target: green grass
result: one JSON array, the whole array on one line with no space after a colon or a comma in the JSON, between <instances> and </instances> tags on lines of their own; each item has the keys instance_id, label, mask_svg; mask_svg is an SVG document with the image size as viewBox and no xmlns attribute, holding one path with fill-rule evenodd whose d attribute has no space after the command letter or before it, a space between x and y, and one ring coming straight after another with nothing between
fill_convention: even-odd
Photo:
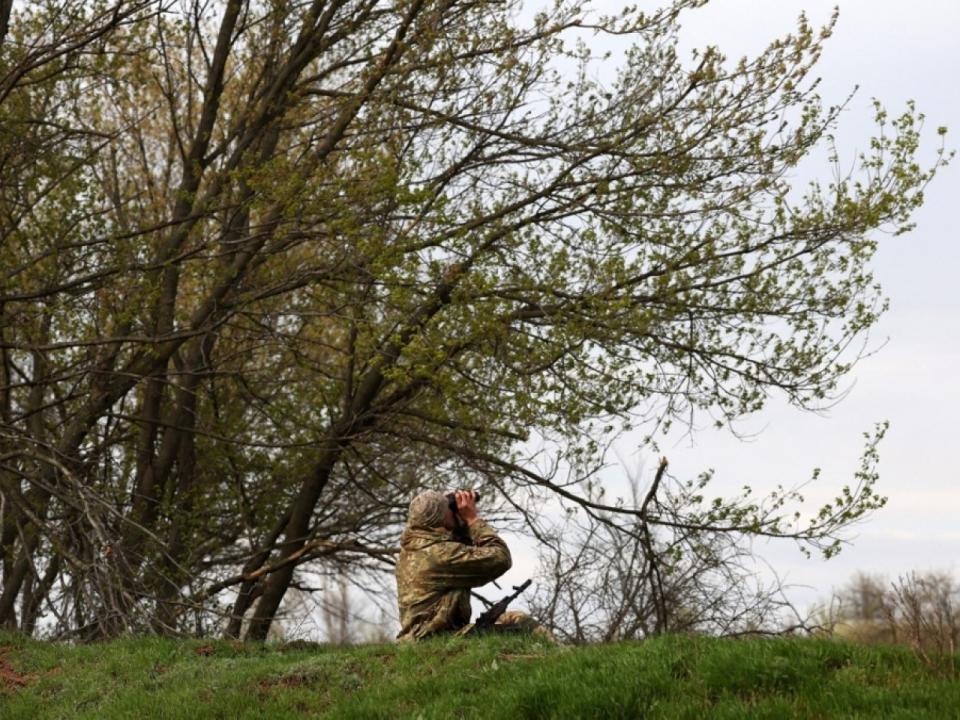
<instances>
[{"instance_id":1,"label":"green grass","mask_svg":"<svg viewBox=\"0 0 960 720\"><path fill-rule=\"evenodd\" d=\"M547 645L529 638L440 639L417 645L291 648L194 641L131 639L101 645L69 646L46 644L0 633L0 689L11 670L26 678L27 686L0 690L1 719L82 718L435 718L774 718L960 718L960 684L952 668L927 668L905 648L864 646L817 639L737 640L670 636L645 642L574 648Z\"/></svg>"}]
</instances>

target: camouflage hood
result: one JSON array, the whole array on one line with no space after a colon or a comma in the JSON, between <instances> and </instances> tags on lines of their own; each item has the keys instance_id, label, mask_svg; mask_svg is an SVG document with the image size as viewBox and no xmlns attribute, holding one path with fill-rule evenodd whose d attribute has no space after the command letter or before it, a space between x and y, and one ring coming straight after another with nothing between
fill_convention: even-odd
<instances>
[{"instance_id":1,"label":"camouflage hood","mask_svg":"<svg viewBox=\"0 0 960 720\"><path fill-rule=\"evenodd\" d=\"M425 528L408 525L404 530L401 536L400 542L400 546L402 550L412 551L421 550L441 542L452 541L452 533L443 528Z\"/></svg>"}]
</instances>

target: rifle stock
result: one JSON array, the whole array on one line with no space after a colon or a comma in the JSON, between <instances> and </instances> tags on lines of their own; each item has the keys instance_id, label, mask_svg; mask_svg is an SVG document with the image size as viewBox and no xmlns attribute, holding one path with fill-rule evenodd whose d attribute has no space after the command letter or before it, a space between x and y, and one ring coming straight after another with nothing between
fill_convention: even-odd
<instances>
[{"instance_id":1,"label":"rifle stock","mask_svg":"<svg viewBox=\"0 0 960 720\"><path fill-rule=\"evenodd\" d=\"M477 619L474 624L472 632L480 632L492 628L496 621L507 609L510 603L514 600L525 590L530 586L532 580L528 579L519 586L514 586L514 592L498 601L485 610Z\"/></svg>"}]
</instances>

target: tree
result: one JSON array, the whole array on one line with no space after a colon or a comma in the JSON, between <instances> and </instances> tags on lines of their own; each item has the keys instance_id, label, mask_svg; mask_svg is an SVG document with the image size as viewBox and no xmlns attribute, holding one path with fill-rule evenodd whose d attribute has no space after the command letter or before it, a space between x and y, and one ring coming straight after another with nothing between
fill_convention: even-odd
<instances>
[{"instance_id":1,"label":"tree","mask_svg":"<svg viewBox=\"0 0 960 720\"><path fill-rule=\"evenodd\" d=\"M802 519L804 483L788 489L780 485L763 498L746 486L738 497L707 497L713 473L703 473L696 480L680 481L667 473L667 458L662 458L652 482L644 488L639 472L629 476L629 496L608 502L603 484L587 485L588 493L565 503L566 518L541 530L551 540L541 546L541 578L532 610L556 635L577 643L641 638L666 632L703 632L715 635L782 634L815 629L815 624L792 605L779 578L760 579L753 544L756 539L794 542L809 557L815 550L828 559L841 550L844 529L887 502L875 493L877 450L886 426L880 426L867 442L854 487L845 486L840 495L809 518Z\"/></svg>"},{"instance_id":2,"label":"tree","mask_svg":"<svg viewBox=\"0 0 960 720\"><path fill-rule=\"evenodd\" d=\"M3 583L0 622L27 627L41 601L60 632L94 636L147 628L162 632L204 631L220 620L228 634L263 640L304 567L333 559L371 568L390 556L389 544L411 493L439 481L486 485L505 508L523 509L523 497L547 493L630 522L647 518L644 507L600 507L579 477L565 485L525 460L524 441L534 432L560 440L574 466L588 468L600 457L603 436L627 424L653 427L703 411L723 423L759 409L773 392L806 409L828 398L857 357L856 345L885 306L869 269L877 228L903 232L945 153L924 168L916 161L923 118L912 107L892 120L877 106L878 134L851 177L842 174L799 195L787 179L790 170L828 137L841 109L822 105L810 74L832 26L816 30L805 21L754 59L731 63L712 47L683 60L675 49L680 16L704 0L678 0L655 12L596 18L582 3L562 1L524 22L516 2L439 0L156 2L70 3L71 26L103 28L84 44L45 29L61 15L63 2L14 11L2 61L9 78L19 53L48 40L62 73L34 63L16 77L2 110L35 126L70 130L70 142L50 143L58 168L37 170L63 190L30 195L27 213L3 235ZM871 480L792 536L827 548L841 527L877 506ZM586 31L635 39L612 83L593 81L589 48L569 41ZM717 531L749 527L757 514L723 501L707 519ZM10 98L34 98L40 87L57 101L54 121Z\"/></svg>"},{"instance_id":3,"label":"tree","mask_svg":"<svg viewBox=\"0 0 960 720\"><path fill-rule=\"evenodd\" d=\"M923 572L912 571L890 582L879 576L857 573L845 587L833 593L829 603L821 604L817 610L828 633L865 643L899 643L909 646L928 665L939 668L949 666L956 672L956 653L960 636L960 583L948 572L927 570Z\"/></svg>"}]
</instances>

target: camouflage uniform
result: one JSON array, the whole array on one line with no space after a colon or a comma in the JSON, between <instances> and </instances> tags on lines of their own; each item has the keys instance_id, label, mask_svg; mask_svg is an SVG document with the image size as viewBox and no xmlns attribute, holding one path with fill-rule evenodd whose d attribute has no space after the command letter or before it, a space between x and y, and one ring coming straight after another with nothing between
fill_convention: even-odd
<instances>
[{"instance_id":1,"label":"camouflage uniform","mask_svg":"<svg viewBox=\"0 0 960 720\"><path fill-rule=\"evenodd\" d=\"M483 585L505 573L511 566L511 555L506 545L486 522L479 519L469 526L470 546L454 540L452 533L442 528L407 527L401 539L401 550L396 570L401 626L399 640L416 640L438 633L468 629L471 615L470 588Z\"/></svg>"}]
</instances>

